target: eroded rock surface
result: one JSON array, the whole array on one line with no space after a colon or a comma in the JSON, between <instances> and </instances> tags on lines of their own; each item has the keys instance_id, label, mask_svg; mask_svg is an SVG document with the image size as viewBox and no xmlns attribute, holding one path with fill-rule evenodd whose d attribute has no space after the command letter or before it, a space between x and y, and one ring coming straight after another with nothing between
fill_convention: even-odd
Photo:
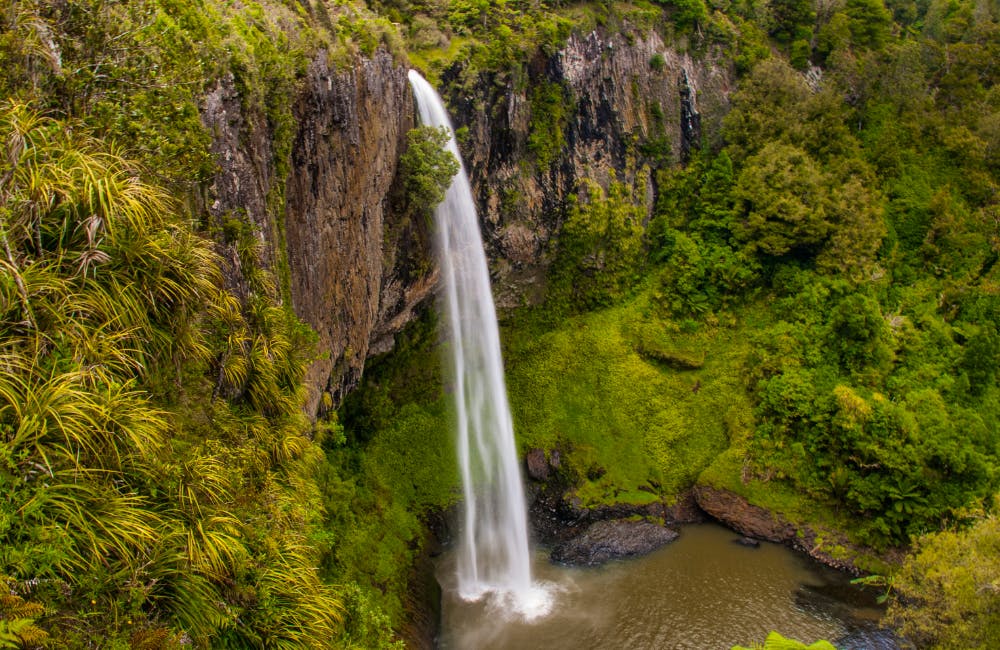
<instances>
[{"instance_id":1,"label":"eroded rock surface","mask_svg":"<svg viewBox=\"0 0 1000 650\"><path fill-rule=\"evenodd\" d=\"M413 100L406 68L381 49L370 58L360 58L349 69L331 69L325 51L314 57L298 96L289 97L296 123L286 178L279 180L274 136L262 111L243 104L232 75L221 78L202 101L202 120L213 135L212 149L219 167L208 192L209 212L220 228L229 218L251 223L263 249L263 264L288 286L294 312L319 334L318 355L306 378L311 389L306 409L311 415L332 407L359 381L367 356L390 349L393 335L414 317L414 310L433 292L438 273L430 252L428 224L406 222L391 205L398 178L398 162L406 143L406 132L414 126ZM249 292L235 244L220 242L227 285L245 298ZM278 181L285 181L284 205L274 204Z\"/></svg>"},{"instance_id":2,"label":"eroded rock surface","mask_svg":"<svg viewBox=\"0 0 1000 650\"><path fill-rule=\"evenodd\" d=\"M359 381L367 356L391 346L391 335L412 318L413 308L432 292L436 269L419 230L427 225L403 223L391 208L390 195L397 176L399 157L405 148L406 132L414 126L412 94L404 67L397 64L389 53L381 51L345 71L331 70L322 56L309 67L307 90L295 105L299 128L292 149L291 171L286 192L285 226L292 299L296 314L318 331L321 356L310 369L307 379L312 387L311 404L314 412L322 391L328 391L334 404Z\"/></svg>"},{"instance_id":3,"label":"eroded rock surface","mask_svg":"<svg viewBox=\"0 0 1000 650\"><path fill-rule=\"evenodd\" d=\"M705 486L696 486L693 491L698 504L707 514L746 537L780 543L788 543L796 537L796 527L779 515L760 507L751 504L742 497L732 492Z\"/></svg>"},{"instance_id":4,"label":"eroded rock surface","mask_svg":"<svg viewBox=\"0 0 1000 650\"><path fill-rule=\"evenodd\" d=\"M551 559L556 562L571 565L594 566L602 564L611 560L644 555L676 539L679 535L676 531L650 522L621 520L605 520L593 524L583 533L555 547L551 554Z\"/></svg>"},{"instance_id":5,"label":"eroded rock surface","mask_svg":"<svg viewBox=\"0 0 1000 650\"><path fill-rule=\"evenodd\" d=\"M550 475L550 466L543 449L532 449L526 456L526 465L529 478L536 481L545 481L549 479Z\"/></svg>"},{"instance_id":6,"label":"eroded rock surface","mask_svg":"<svg viewBox=\"0 0 1000 650\"><path fill-rule=\"evenodd\" d=\"M606 189L613 180L635 185L638 178L647 177L642 194L635 197L651 214L656 198L655 169L679 161L704 138L708 143L719 135L721 119L728 109L730 91L735 85L731 64L712 52L698 58L665 43L657 33L622 35L596 30L572 35L563 48L549 57L538 53L525 69L504 76L491 71L469 79L461 62L446 73L444 93L457 125L469 129L462 150L478 202L497 303L503 310L544 299L544 278L555 249L553 242L561 229L568 198L579 191L581 179L591 179ZM534 90L554 84L561 88L564 114L558 124L563 143L552 161L539 160L528 139L535 125L552 117L531 101Z\"/></svg>"},{"instance_id":7,"label":"eroded rock surface","mask_svg":"<svg viewBox=\"0 0 1000 650\"><path fill-rule=\"evenodd\" d=\"M730 528L747 537L784 544L804 553L825 565L857 575L863 572L856 563L860 557L877 557L890 563L899 563L902 553L896 550L878 553L851 543L842 533L826 530L803 524L797 525L778 514L750 503L743 497L728 490L704 485L694 487L693 492L699 506L710 516Z\"/></svg>"}]
</instances>

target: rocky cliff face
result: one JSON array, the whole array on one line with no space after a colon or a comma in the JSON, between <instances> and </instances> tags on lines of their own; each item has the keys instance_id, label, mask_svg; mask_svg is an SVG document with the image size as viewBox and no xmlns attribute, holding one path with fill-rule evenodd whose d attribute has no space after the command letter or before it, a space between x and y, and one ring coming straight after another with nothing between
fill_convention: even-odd
<instances>
[{"instance_id":1,"label":"rocky cliff face","mask_svg":"<svg viewBox=\"0 0 1000 650\"><path fill-rule=\"evenodd\" d=\"M210 213L220 222L228 216L252 222L264 248L264 264L286 280L295 313L318 332L320 358L312 365L307 379L312 390L307 408L313 414L331 407L358 382L367 356L391 347L392 335L412 317L413 309L431 293L436 280L436 270L427 249L426 224L404 223L390 204L407 130L413 127L413 102L405 68L382 50L369 59L361 59L349 70L331 70L323 52L311 62L299 97L290 97L297 126L282 205L271 205L275 180L274 143L265 116L244 110L231 77L221 79L203 102L203 120L214 135L213 149L220 166L210 191ZM248 291L234 246L223 246L227 281L242 296Z\"/></svg>"},{"instance_id":2,"label":"rocky cliff face","mask_svg":"<svg viewBox=\"0 0 1000 650\"><path fill-rule=\"evenodd\" d=\"M384 50L346 70L331 70L323 52L311 62L300 95L290 98L297 125L287 178L277 179L274 140L265 115L243 108L232 77L221 78L203 101L203 121L211 131L219 170L209 191L210 213L220 226L227 217L251 222L264 247L264 261L287 285L295 313L318 332L320 357L310 369L310 414L333 407L358 382L367 356L390 349L393 334L411 319L415 308L432 293L438 274L429 251L427 225L402 222L390 199L398 189L398 161L415 118L405 67ZM645 189L637 199L651 210L657 193L652 169L679 161L697 142L701 130L715 134L727 106L732 73L709 57L697 59L667 47L656 33L639 38L595 32L572 36L564 48L549 58L539 54L524 70L502 77L485 73L469 81L460 65L445 74L444 89L457 125L469 128L462 151L477 195L498 305L509 308L542 300L544 279L567 199L587 177L606 187L613 178ZM541 85L557 88L560 115L555 124L561 140L550 160L542 160L528 139L546 117L531 92ZM234 245L222 246L228 283L241 295L248 293ZM285 181L284 204L273 205L277 181Z\"/></svg>"},{"instance_id":3,"label":"rocky cliff face","mask_svg":"<svg viewBox=\"0 0 1000 650\"><path fill-rule=\"evenodd\" d=\"M593 179L606 188L612 179L632 184L642 175L651 176L637 200L652 210L657 188L651 170L680 161L702 134L717 134L734 82L730 66L711 56L696 58L667 46L656 32L639 37L595 32L573 35L562 50L550 57L537 57L527 68L522 78L505 80L485 73L470 84L461 65L445 74L448 98L456 122L470 130L463 151L479 204L498 304L506 309L537 301L543 296L545 271L551 260L552 242L560 227L567 197L576 191L581 178ZM560 124L563 142L554 161L540 166L529 142L532 124L542 121L536 113L543 108L531 103L533 89L552 82L561 86L566 113Z\"/></svg>"},{"instance_id":4,"label":"rocky cliff face","mask_svg":"<svg viewBox=\"0 0 1000 650\"><path fill-rule=\"evenodd\" d=\"M431 293L436 276L419 229L427 224L402 223L389 202L407 132L414 124L413 98L404 67L396 64L388 53L380 52L372 59L362 59L354 69L337 74L318 59L309 69L307 90L295 106L300 125L292 151L292 167L288 183L285 224L292 299L296 313L319 333L322 358L310 369L310 384L329 392L333 404L359 381L366 357L391 346L392 335L412 317L413 308Z\"/></svg>"}]
</instances>

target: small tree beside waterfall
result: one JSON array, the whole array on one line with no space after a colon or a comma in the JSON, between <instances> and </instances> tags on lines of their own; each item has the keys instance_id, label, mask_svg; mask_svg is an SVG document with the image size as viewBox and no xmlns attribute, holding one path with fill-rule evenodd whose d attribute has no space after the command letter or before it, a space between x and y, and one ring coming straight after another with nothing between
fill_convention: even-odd
<instances>
[{"instance_id":1,"label":"small tree beside waterfall","mask_svg":"<svg viewBox=\"0 0 1000 650\"><path fill-rule=\"evenodd\" d=\"M404 191L404 207L409 216L422 216L428 220L432 217L434 209L444 198L452 179L459 170L459 164L455 156L446 148L450 135L446 128L422 125L407 132L408 147L400 159L400 169Z\"/></svg>"}]
</instances>

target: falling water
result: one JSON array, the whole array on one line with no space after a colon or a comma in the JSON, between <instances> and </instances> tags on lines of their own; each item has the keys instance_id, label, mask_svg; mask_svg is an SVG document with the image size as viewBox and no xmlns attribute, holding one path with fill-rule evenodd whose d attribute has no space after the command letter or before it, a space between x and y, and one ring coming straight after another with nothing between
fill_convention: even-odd
<instances>
[{"instance_id":1,"label":"falling water","mask_svg":"<svg viewBox=\"0 0 1000 650\"><path fill-rule=\"evenodd\" d=\"M551 600L543 587L532 583L527 529L525 501L504 380L498 328L484 251L468 178L462 166L435 212L438 251L444 286L444 309L451 343L446 364L452 380L457 423L457 450L463 486L464 512L457 566L459 596L466 600L478 600L488 596L497 599L497 605L530 619L547 613ZM409 74L422 124L452 129L444 104L432 86L413 70ZM446 148L461 162L453 135Z\"/></svg>"}]
</instances>

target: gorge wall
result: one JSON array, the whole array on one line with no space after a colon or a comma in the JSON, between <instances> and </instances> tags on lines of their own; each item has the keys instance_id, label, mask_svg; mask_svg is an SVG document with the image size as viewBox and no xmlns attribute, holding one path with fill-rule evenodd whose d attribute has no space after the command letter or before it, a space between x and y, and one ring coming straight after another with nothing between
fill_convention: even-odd
<instances>
[{"instance_id":1,"label":"gorge wall","mask_svg":"<svg viewBox=\"0 0 1000 650\"><path fill-rule=\"evenodd\" d=\"M219 170L210 189L210 213L218 219L231 214L251 222L263 246L263 265L277 273L297 315L318 333L318 355L307 376L310 392L307 408L312 415L332 408L360 378L366 357L392 346L392 335L412 317L413 309L431 293L437 274L419 231L427 225L404 222L390 205L408 130L414 126L412 94L406 77L407 68L382 49L371 58L360 58L349 70L332 69L323 51L311 61L299 96L290 98L296 123L282 202L273 201L277 169L272 132L262 111L246 112L230 77L221 79L203 103L203 121L211 131ZM235 245L223 247L227 282L245 297L246 285Z\"/></svg>"},{"instance_id":2,"label":"gorge wall","mask_svg":"<svg viewBox=\"0 0 1000 650\"><path fill-rule=\"evenodd\" d=\"M322 52L311 61L293 105L295 131L288 164L278 164L273 127L262 110L244 107L232 77L220 79L203 100L202 120L212 134L218 170L206 199L213 219L238 218L252 224L263 248L263 264L276 273L297 315L319 333L319 356L310 369L308 410L313 416L336 406L345 392L356 386L368 356L391 349L393 334L413 318L414 310L432 294L438 276L427 242L427 224L406 221L392 205L400 190L398 161L415 118L405 64L381 49L346 69L333 69ZM544 279L567 200L583 178L593 179L606 188L613 178L645 189L636 199L651 210L657 191L651 169L678 161L689 146L697 146L698 129L709 135L717 132L732 83L732 71L711 57L696 58L666 46L655 32L640 38L595 32L573 35L561 50L548 58L539 52L525 67L505 75L472 72L458 62L443 74L443 91L457 126L469 129L461 145L478 201L496 297L502 309L540 301L544 294ZM248 291L235 244L221 245L227 282L241 296ZM562 135L550 159L542 160L529 138L545 119ZM535 94L539 87L557 90L559 114L554 124Z\"/></svg>"},{"instance_id":3,"label":"gorge wall","mask_svg":"<svg viewBox=\"0 0 1000 650\"><path fill-rule=\"evenodd\" d=\"M462 149L479 204L498 306L507 309L540 301L544 295L544 275L554 252L553 243L562 223L567 198L577 191L581 179L592 179L606 189L612 179L629 184L637 193L635 200L651 211L657 194L654 169L680 161L689 148L699 146L702 134L709 143L718 136L730 93L735 84L731 63L716 53L693 56L665 43L657 32L637 35L595 31L572 35L563 48L548 58L540 53L516 76L505 79L491 73L465 80L468 71L457 65L445 75L445 88L457 125L469 128L469 136ZM534 128L553 120L562 140L552 161L541 159L530 139ZM538 88L557 87L559 107L546 106L535 98ZM538 115L553 108L562 115Z\"/></svg>"}]
</instances>

